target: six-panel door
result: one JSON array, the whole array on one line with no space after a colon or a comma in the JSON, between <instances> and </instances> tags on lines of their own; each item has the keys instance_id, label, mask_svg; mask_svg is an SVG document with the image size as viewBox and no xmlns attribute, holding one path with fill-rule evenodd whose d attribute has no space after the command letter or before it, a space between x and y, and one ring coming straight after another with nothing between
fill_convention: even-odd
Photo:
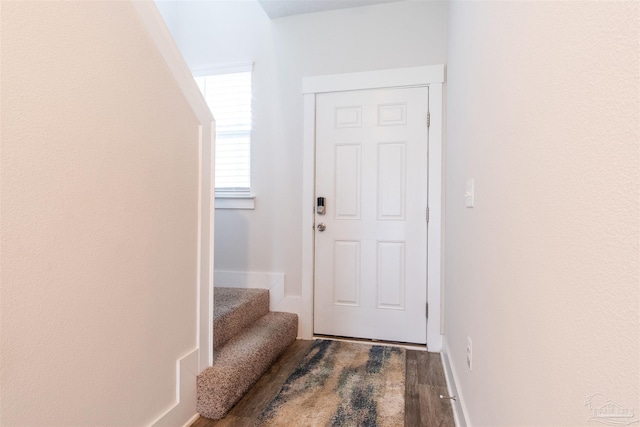
<instances>
[{"instance_id":1,"label":"six-panel door","mask_svg":"<svg viewBox=\"0 0 640 427\"><path fill-rule=\"evenodd\" d=\"M325 231L316 230L315 248L314 333L319 334L426 344L427 219L428 87L327 93L317 96L316 116L316 197L325 197L325 215L316 214L316 225L325 224Z\"/></svg>"}]
</instances>

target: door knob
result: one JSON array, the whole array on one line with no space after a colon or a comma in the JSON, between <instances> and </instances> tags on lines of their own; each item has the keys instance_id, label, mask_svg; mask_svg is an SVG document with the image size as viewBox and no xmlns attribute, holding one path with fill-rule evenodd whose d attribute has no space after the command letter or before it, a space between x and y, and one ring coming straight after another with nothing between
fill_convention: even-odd
<instances>
[{"instance_id":1,"label":"door knob","mask_svg":"<svg viewBox=\"0 0 640 427\"><path fill-rule=\"evenodd\" d=\"M326 229L326 225L323 223L321 223L317 225L317 227L318 231L322 232Z\"/></svg>"}]
</instances>

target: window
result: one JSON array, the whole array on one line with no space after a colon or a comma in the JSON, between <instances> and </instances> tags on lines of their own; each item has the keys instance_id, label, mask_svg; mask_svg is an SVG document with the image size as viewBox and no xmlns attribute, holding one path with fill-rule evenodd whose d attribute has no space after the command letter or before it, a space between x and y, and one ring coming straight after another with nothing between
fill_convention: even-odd
<instances>
[{"instance_id":1,"label":"window","mask_svg":"<svg viewBox=\"0 0 640 427\"><path fill-rule=\"evenodd\" d=\"M205 75L195 77L197 83L216 120L215 184L216 197L250 197L250 153L252 120L251 111L251 66L229 72Z\"/></svg>"}]
</instances>

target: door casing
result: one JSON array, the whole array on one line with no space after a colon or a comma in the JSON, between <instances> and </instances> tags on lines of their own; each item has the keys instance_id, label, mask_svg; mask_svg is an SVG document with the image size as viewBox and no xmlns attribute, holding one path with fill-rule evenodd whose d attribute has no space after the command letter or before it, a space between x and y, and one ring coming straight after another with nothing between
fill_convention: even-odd
<instances>
[{"instance_id":1,"label":"door casing","mask_svg":"<svg viewBox=\"0 0 640 427\"><path fill-rule=\"evenodd\" d=\"M303 162L302 233L302 264L300 322L299 336L303 339L311 339L313 335L313 314L315 214L315 137L316 95L321 93L357 90L425 86L429 86L429 109L430 117L428 159L428 195L429 217L427 240L427 298L429 305L429 313L427 325L427 347L429 351L438 352L442 350L443 316L442 246L443 218L442 204L443 187L442 148L444 64L427 66L353 73L307 77L303 78L304 116Z\"/></svg>"}]
</instances>

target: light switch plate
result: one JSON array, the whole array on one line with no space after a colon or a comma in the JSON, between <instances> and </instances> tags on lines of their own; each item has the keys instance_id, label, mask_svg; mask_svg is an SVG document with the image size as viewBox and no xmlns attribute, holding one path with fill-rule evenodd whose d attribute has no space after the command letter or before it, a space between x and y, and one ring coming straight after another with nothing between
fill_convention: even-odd
<instances>
[{"instance_id":1,"label":"light switch plate","mask_svg":"<svg viewBox=\"0 0 640 427\"><path fill-rule=\"evenodd\" d=\"M467 180L466 184L465 201L465 206L468 208L473 208L474 206L474 178Z\"/></svg>"}]
</instances>

